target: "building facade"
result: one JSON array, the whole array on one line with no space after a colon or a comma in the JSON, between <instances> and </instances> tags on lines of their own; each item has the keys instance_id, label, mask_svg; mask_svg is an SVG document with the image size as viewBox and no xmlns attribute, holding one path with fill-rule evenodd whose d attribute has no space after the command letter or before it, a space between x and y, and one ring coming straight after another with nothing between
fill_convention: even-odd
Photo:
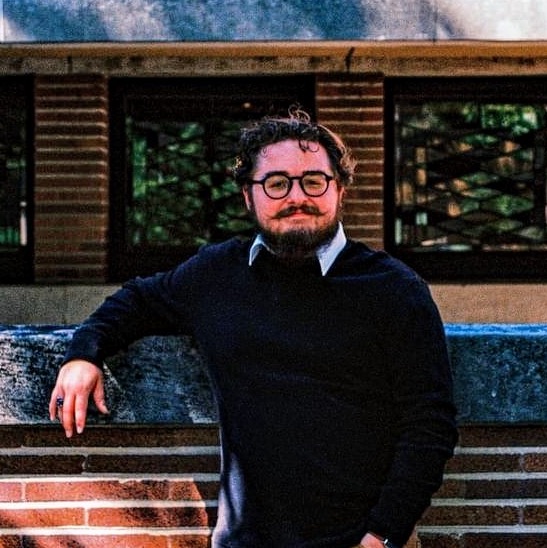
<instances>
[{"instance_id":1,"label":"building facade","mask_svg":"<svg viewBox=\"0 0 547 548\"><path fill-rule=\"evenodd\" d=\"M127 44L18 44L0 49L0 70L4 80L22 82L28 98L29 130L33 149L28 168L31 184L25 214L27 226L21 275L10 262L4 262L5 283L23 285L17 296L18 303L9 306L5 321L29 321L27 307L36 315L35 299L55 295L58 317L64 318L62 311L75 305L66 302L66 284L84 286L92 303L125 275L112 273L112 265L121 247L115 248L118 211L112 206L117 190L124 185L111 165L120 158L113 154L113 111L121 107L110 92L114 83L124 81L127 89L146 80L156 86L170 82L184 87L199 81L202 87L186 98L186 103L198 103L205 93L214 94L231 81L253 83L265 78L270 82L304 78L306 90L318 121L333 126L349 142L358 162L356 180L345 205L345 222L349 235L378 248L386 246L386 233L393 229L394 217L386 205L393 192L389 130L393 121L386 118L386 83L411 78L431 78L431 83L443 78L495 79L502 84L517 80L525 83L546 73L547 47L541 42L360 43L362 42L326 42ZM492 275L470 279L456 252L448 259L457 275L443 279L441 274L430 279L447 321L541 321L543 305L538 287L542 285L541 263L535 277L505 277L492 265ZM482 301L481 307L470 312L465 300ZM79 321L79 311L67 314L68 321ZM526 263L517 258L516 264L526 273ZM55 322L54 318L37 317L37 321Z\"/></svg>"},{"instance_id":2,"label":"building facade","mask_svg":"<svg viewBox=\"0 0 547 548\"><path fill-rule=\"evenodd\" d=\"M77 323L114 287L129 276L169 267L185 257L203 241L230 235L225 226L242 226L232 203L219 213L218 188L230 185L211 157L231 123L299 102L319 121L335 128L351 146L358 162L356 179L345 205L345 225L350 236L398 255L429 280L446 321L543 322L543 289L547 267L545 135L547 45L544 24L547 8L538 2L443 0L346 2L238 2L176 2L169 0L129 0L117 3L29 0L0 4L0 90L4 121L1 160L4 183L1 193L4 211L0 220L0 295L5 304L4 323ZM180 177L181 186L169 199L163 191L193 159L191 149L182 159L181 146L162 165L162 188L146 189L128 173L148 173L156 168L133 157L137 147L159 146L162 154L173 149L170 132L195 130L217 136L192 142L193 148L208 143L201 160L209 164L217 183L192 189L187 180L204 181L202 172ZM166 202L171 201L169 227L155 221ZM484 114L486 105L496 111L497 126ZM170 127L168 131L155 129L159 119ZM144 199L149 210L138 209ZM519 112L518 121L506 121Z\"/></svg>"}]
</instances>

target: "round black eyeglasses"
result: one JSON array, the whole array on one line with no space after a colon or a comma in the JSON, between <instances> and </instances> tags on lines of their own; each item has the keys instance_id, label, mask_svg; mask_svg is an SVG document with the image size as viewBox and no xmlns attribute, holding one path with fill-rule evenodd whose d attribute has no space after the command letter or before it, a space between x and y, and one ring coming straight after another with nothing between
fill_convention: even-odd
<instances>
[{"instance_id":1,"label":"round black eyeglasses","mask_svg":"<svg viewBox=\"0 0 547 548\"><path fill-rule=\"evenodd\" d=\"M260 180L249 180L249 184L260 184L268 197L272 199L282 199L289 195L292 189L294 181L298 181L300 187L305 194L310 197L319 197L326 193L330 182L335 178L320 171L306 171L300 176L291 177L282 172L269 173Z\"/></svg>"}]
</instances>

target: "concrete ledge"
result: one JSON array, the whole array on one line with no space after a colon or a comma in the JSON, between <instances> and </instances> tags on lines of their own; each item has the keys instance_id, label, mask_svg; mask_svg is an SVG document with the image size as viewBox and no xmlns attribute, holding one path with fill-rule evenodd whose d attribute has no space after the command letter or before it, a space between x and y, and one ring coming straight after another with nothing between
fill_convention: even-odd
<instances>
[{"instance_id":1,"label":"concrete ledge","mask_svg":"<svg viewBox=\"0 0 547 548\"><path fill-rule=\"evenodd\" d=\"M505 423L524 422L540 422L547 421L547 382L547 324L447 324L446 328L455 382L455 397L461 422L501 422Z\"/></svg>"},{"instance_id":2,"label":"concrete ledge","mask_svg":"<svg viewBox=\"0 0 547 548\"><path fill-rule=\"evenodd\" d=\"M455 382L455 397L461 423L530 423L547 421L547 382L547 324L445 324ZM179 424L215 423L217 418L207 375L202 359L188 337L148 337L135 343L126 351L109 360L106 369L107 396L112 415L105 418L92 410L89 423L136 424L174 423ZM49 423L47 407L50 392L55 380L59 364L74 328L70 326L28 325L0 326L0 424L32 424Z\"/></svg>"},{"instance_id":3,"label":"concrete ledge","mask_svg":"<svg viewBox=\"0 0 547 548\"><path fill-rule=\"evenodd\" d=\"M110 415L104 418L91 406L89 424L114 423L118 424L131 423L145 424L162 423L197 424L216 422L216 412L206 372L200 356L187 337L148 337L136 342L123 352L108 360L105 370L106 389ZM69 326L0 326L0 424L32 424L49 423L48 410L49 395L54 384L59 366L74 329Z\"/></svg>"}]
</instances>

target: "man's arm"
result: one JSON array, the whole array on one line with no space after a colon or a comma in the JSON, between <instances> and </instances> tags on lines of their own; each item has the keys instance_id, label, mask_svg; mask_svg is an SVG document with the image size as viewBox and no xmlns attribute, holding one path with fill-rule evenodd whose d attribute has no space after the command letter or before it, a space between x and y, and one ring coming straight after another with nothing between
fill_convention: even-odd
<instances>
[{"instance_id":1,"label":"man's arm","mask_svg":"<svg viewBox=\"0 0 547 548\"><path fill-rule=\"evenodd\" d=\"M174 306L173 291L174 279L180 282L182 267L174 271L148 278L132 280L111 296L76 330L65 355L64 363L59 372L56 384L52 392L49 407L50 418L60 420L68 438L76 432L81 433L85 427L89 398L92 397L100 412L109 413L105 401L104 382L102 366L106 358L125 348L134 341L147 335L176 333L184 326L184 319L179 307Z\"/></svg>"},{"instance_id":2,"label":"man's arm","mask_svg":"<svg viewBox=\"0 0 547 548\"><path fill-rule=\"evenodd\" d=\"M390 470L376 507L372 509L369 519L369 529L372 533L388 538L397 545L403 545L411 533L414 526L430 503L431 497L441 484L446 460L451 456L457 439L456 412L452 397L452 379L443 325L435 305L425 284L418 280L400 288L396 309L393 310L393 322L387 328L386 352L391 366L391 390L385 395L392 400L393 409L397 416L397 438Z\"/></svg>"},{"instance_id":3,"label":"man's arm","mask_svg":"<svg viewBox=\"0 0 547 548\"><path fill-rule=\"evenodd\" d=\"M381 540L377 537L369 533L367 533L363 538L360 543L356 548L385 548L385 546Z\"/></svg>"}]
</instances>

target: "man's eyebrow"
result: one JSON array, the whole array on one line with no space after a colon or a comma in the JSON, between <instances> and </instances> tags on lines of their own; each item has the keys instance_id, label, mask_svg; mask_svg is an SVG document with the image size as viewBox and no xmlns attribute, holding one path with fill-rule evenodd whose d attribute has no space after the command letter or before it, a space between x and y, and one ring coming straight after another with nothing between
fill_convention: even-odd
<instances>
[{"instance_id":1,"label":"man's eyebrow","mask_svg":"<svg viewBox=\"0 0 547 548\"><path fill-rule=\"evenodd\" d=\"M259 178L256 178L256 175L254 176L255 178L250 180L261 180L274 175L282 175L288 177L289 177L289 175L287 171L277 170L273 170L275 171L269 171L264 174Z\"/></svg>"}]
</instances>

